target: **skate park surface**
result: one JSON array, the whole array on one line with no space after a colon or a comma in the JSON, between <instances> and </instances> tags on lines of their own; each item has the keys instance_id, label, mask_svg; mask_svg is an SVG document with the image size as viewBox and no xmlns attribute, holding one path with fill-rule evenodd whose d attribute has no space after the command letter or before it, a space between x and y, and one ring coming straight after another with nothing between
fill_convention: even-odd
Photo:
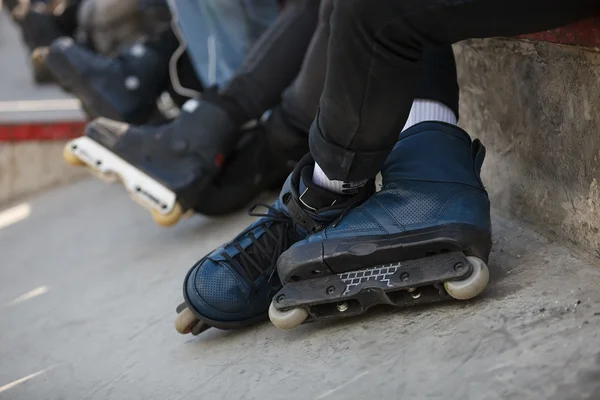
<instances>
[{"instance_id":1,"label":"skate park surface","mask_svg":"<svg viewBox=\"0 0 600 400\"><path fill-rule=\"evenodd\" d=\"M542 236L525 224L494 214L494 246L490 261L491 284L480 299L400 310L381 308L357 318L330 323L314 323L289 331L280 331L267 322L241 331L210 330L197 337L178 335L174 328L175 308L181 301L183 276L195 261L236 234L253 220L242 212L221 219L195 216L169 229L156 226L146 212L129 199L123 188L88 178L0 206L0 400L193 399L492 399L600 399L600 271L597 260L548 236ZM60 92L50 90L41 94L27 94L18 99L69 99ZM268 194L257 202L272 201Z\"/></svg>"},{"instance_id":2,"label":"skate park surface","mask_svg":"<svg viewBox=\"0 0 600 400\"><path fill-rule=\"evenodd\" d=\"M0 215L0 326L0 399L174 399L195 398L234 399L364 399L368 398L461 399L600 399L600 269L585 258L513 221L494 216L494 249L490 260L491 283L481 299L401 310L383 308L360 317L333 323L316 323L282 332L267 322L253 328L230 332L210 330L197 337L178 335L174 328L175 308L182 298L181 287L187 269L209 251L234 236L252 220L243 213L217 219L196 216L169 230L154 225L147 213L130 200L120 186L87 180L31 198Z\"/></svg>"}]
</instances>

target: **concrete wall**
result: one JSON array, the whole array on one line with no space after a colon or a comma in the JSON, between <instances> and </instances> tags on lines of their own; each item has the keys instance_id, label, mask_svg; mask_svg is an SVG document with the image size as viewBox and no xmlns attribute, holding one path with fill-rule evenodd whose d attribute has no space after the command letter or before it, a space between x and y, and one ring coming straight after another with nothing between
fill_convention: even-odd
<instances>
[{"instance_id":1,"label":"concrete wall","mask_svg":"<svg viewBox=\"0 0 600 400\"><path fill-rule=\"evenodd\" d=\"M70 182L77 178L84 176L86 170L73 168L64 163L62 157L62 152L65 141L48 141L42 142L29 141L25 142L5 143L0 144L0 206L16 200L30 194L49 187Z\"/></svg>"},{"instance_id":2,"label":"concrete wall","mask_svg":"<svg viewBox=\"0 0 600 400\"><path fill-rule=\"evenodd\" d=\"M62 150L65 140L35 140L19 141L6 133L14 131L14 125L24 124L30 127L42 126L41 132L49 132L48 126L58 121L62 123L77 122L81 123L83 117L78 104L67 94L53 85L37 86L33 84L28 55L22 44L18 31L9 16L0 9L0 186L0 207L8 203L35 192L56 185L71 181L84 175L84 171L67 166L62 160ZM54 129L53 136L61 136Z\"/></svg>"},{"instance_id":3,"label":"concrete wall","mask_svg":"<svg viewBox=\"0 0 600 400\"><path fill-rule=\"evenodd\" d=\"M484 180L491 195L494 207L503 213L515 216L544 230L553 232L566 241L600 258L600 53L596 49L571 47L548 43L517 40L490 39L465 42L455 46L461 89L461 123L473 136L480 137L489 150L484 170Z\"/></svg>"}]
</instances>

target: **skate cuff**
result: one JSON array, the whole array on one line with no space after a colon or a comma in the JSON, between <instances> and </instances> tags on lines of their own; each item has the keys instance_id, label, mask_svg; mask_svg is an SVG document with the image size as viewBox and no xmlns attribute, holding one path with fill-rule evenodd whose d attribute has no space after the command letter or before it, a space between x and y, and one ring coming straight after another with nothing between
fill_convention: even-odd
<instances>
[{"instance_id":1,"label":"skate cuff","mask_svg":"<svg viewBox=\"0 0 600 400\"><path fill-rule=\"evenodd\" d=\"M380 171L392 148L377 151L365 152L358 152L341 147L327 140L314 123L310 130L309 139L309 145L311 154L316 162L326 174L329 179L345 181L360 181L374 178Z\"/></svg>"}]
</instances>

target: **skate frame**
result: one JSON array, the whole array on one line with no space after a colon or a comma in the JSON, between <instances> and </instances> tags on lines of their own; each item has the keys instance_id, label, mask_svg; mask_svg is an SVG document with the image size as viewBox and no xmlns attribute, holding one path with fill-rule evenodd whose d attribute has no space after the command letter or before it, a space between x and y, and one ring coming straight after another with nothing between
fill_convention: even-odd
<instances>
[{"instance_id":1,"label":"skate frame","mask_svg":"<svg viewBox=\"0 0 600 400\"><path fill-rule=\"evenodd\" d=\"M374 305L384 304L400 307L435 302L452 298L443 287L443 282L464 279L472 273L473 268L462 252L453 252L413 260L409 260L317 278L288 283L275 295L273 303L276 309L280 311L301 307L310 312L306 322L324 319L331 319L362 314Z\"/></svg>"}]
</instances>

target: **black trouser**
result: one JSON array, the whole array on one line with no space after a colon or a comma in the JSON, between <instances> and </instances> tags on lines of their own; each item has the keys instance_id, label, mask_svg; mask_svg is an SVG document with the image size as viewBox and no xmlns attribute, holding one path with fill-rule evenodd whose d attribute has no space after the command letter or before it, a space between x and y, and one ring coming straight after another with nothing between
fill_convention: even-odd
<instances>
[{"instance_id":1,"label":"black trouser","mask_svg":"<svg viewBox=\"0 0 600 400\"><path fill-rule=\"evenodd\" d=\"M310 132L310 147L312 155L330 179L356 181L374 177L386 159L407 119L416 90L415 80L421 72L423 48L427 45L451 44L465 39L516 35L552 29L595 14L600 11L599 0L354 0L336 0L331 22L331 33L326 80L318 112Z\"/></svg>"},{"instance_id":2,"label":"black trouser","mask_svg":"<svg viewBox=\"0 0 600 400\"><path fill-rule=\"evenodd\" d=\"M330 31L330 18L333 11L334 0L322 0L319 13L319 21L307 51L299 73L293 83L283 92L281 108L289 123L301 131L308 132L319 107L319 100L324 87L327 67L327 59ZM459 91L457 77L456 66L451 46L447 45L439 47L428 47L424 53L422 63L422 72L415 94L416 98L430 99L440 102L452 109L458 119Z\"/></svg>"},{"instance_id":3,"label":"black trouser","mask_svg":"<svg viewBox=\"0 0 600 400\"><path fill-rule=\"evenodd\" d=\"M263 113L279 103L283 92L294 80L299 72L308 47L316 27L318 19L320 0L294 0L289 3L273 24L269 27L252 47L246 56L244 61L234 76L220 91L220 97L233 106L228 108L235 118L244 121L261 117ZM227 103L221 105L227 107Z\"/></svg>"},{"instance_id":4,"label":"black trouser","mask_svg":"<svg viewBox=\"0 0 600 400\"><path fill-rule=\"evenodd\" d=\"M321 0L318 15L318 24L316 17L316 7L320 2L294 3L264 35L256 46L251 49L247 60L223 92L238 103L244 106L244 112L247 119L259 117L281 99L281 108L288 123L299 131L308 132L319 107L319 100L324 87L327 65L328 46L330 34L330 19L333 9L334 0ZM417 97L435 100L443 103L452 109L458 117L458 86L454 58L450 45L437 48L429 48L424 54L422 68L423 76L415 93ZM305 55L301 50L308 45ZM293 82L286 88L287 83L293 78Z\"/></svg>"}]
</instances>

